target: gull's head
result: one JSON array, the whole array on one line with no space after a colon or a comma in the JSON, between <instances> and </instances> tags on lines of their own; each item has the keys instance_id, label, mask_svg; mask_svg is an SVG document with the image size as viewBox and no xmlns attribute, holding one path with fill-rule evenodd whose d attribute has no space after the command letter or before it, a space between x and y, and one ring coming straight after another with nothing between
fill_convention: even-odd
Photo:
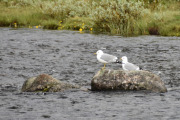
<instances>
[{"instance_id":1,"label":"gull's head","mask_svg":"<svg viewBox=\"0 0 180 120\"><path fill-rule=\"evenodd\" d=\"M128 62L128 58L125 56L124 56L121 58L122 62L123 63L127 63Z\"/></svg>"},{"instance_id":2,"label":"gull's head","mask_svg":"<svg viewBox=\"0 0 180 120\"><path fill-rule=\"evenodd\" d=\"M102 50L99 50L94 54L101 55L103 54L103 51Z\"/></svg>"}]
</instances>

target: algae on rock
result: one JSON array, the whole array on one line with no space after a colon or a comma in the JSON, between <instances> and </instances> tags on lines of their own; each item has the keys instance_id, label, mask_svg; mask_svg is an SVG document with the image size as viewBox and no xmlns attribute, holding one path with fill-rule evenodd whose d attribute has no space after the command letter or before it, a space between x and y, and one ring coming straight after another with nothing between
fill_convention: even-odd
<instances>
[{"instance_id":1,"label":"algae on rock","mask_svg":"<svg viewBox=\"0 0 180 120\"><path fill-rule=\"evenodd\" d=\"M62 91L68 89L72 89L74 88L79 89L80 87L76 85L74 85L67 83L62 82L56 79L49 75L45 74L42 74L36 77L29 78L29 79L25 81L22 87L22 92L55 92Z\"/></svg>"},{"instance_id":2,"label":"algae on rock","mask_svg":"<svg viewBox=\"0 0 180 120\"><path fill-rule=\"evenodd\" d=\"M114 70L109 70L105 69L97 72L95 76L93 78L91 82L91 90L95 91L112 90L145 90L155 92L167 92L167 90L163 82L160 78L160 77L150 72L146 71L132 71Z\"/></svg>"}]
</instances>

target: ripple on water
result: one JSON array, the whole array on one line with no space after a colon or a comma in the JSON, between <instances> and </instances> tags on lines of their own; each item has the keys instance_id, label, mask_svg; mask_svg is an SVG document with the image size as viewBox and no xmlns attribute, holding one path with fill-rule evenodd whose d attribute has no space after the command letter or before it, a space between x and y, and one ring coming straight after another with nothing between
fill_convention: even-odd
<instances>
[{"instance_id":1,"label":"ripple on water","mask_svg":"<svg viewBox=\"0 0 180 120\"><path fill-rule=\"evenodd\" d=\"M125 37L103 35L83 34L72 31L58 31L27 29L18 29L0 28L0 69L0 109L1 119L25 119L29 120L36 119L58 119L67 120L71 119L75 120L84 119L113 119L111 120L124 119L128 120L135 119L172 119L176 120L180 119L179 111L180 109L179 98L180 86L179 76L180 66L179 62L180 56L180 37L174 37L145 36L135 37ZM103 49L103 51L120 57L126 55L131 62L143 67L145 69L161 76L162 79L168 88L169 92L161 94L162 93L133 92L118 91L114 92L85 92L76 90L74 91L66 91L59 93L21 93L20 89L24 81L32 76L36 76L42 73L47 73L58 79L66 82L75 83L90 88L90 83L93 76L104 64L99 63L93 53L99 49ZM108 64L106 68L113 68L120 69L122 65L112 64Z\"/></svg>"}]
</instances>

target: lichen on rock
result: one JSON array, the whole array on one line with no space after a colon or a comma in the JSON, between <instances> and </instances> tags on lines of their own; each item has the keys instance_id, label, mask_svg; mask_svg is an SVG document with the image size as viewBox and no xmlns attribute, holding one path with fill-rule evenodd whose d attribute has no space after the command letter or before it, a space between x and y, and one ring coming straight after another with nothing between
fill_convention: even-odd
<instances>
[{"instance_id":1,"label":"lichen on rock","mask_svg":"<svg viewBox=\"0 0 180 120\"><path fill-rule=\"evenodd\" d=\"M80 88L79 86L70 84L68 83L61 82L61 81L56 79L49 75L45 74L43 74L39 75L40 76L30 78L24 82L24 83L21 90L23 92L57 92L69 89L73 89L76 88L76 89Z\"/></svg>"},{"instance_id":2,"label":"lichen on rock","mask_svg":"<svg viewBox=\"0 0 180 120\"><path fill-rule=\"evenodd\" d=\"M91 82L91 90L95 91L114 90L145 90L155 92L167 92L167 90L163 82L160 78L160 77L150 72L146 71L132 71L114 70L109 70L105 69L97 72L95 76L93 78Z\"/></svg>"}]
</instances>

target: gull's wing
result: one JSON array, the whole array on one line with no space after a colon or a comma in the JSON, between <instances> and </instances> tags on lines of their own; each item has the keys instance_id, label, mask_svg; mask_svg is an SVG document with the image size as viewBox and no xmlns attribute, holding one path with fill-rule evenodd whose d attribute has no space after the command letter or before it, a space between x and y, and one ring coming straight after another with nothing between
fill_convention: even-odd
<instances>
[{"instance_id":1,"label":"gull's wing","mask_svg":"<svg viewBox=\"0 0 180 120\"><path fill-rule=\"evenodd\" d=\"M109 54L103 53L105 54L101 54L103 55L99 58L102 59L107 62L116 62L118 58L115 56Z\"/></svg>"},{"instance_id":2,"label":"gull's wing","mask_svg":"<svg viewBox=\"0 0 180 120\"><path fill-rule=\"evenodd\" d=\"M139 67L133 64L128 62L129 63L127 63L124 65L125 69L130 70L139 70Z\"/></svg>"}]
</instances>

